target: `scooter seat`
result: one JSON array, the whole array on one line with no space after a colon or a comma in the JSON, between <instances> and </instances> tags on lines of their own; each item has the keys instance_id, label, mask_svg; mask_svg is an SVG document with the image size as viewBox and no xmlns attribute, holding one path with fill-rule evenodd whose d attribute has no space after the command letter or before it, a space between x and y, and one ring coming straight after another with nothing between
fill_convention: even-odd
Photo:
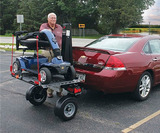
<instances>
[{"instance_id":1,"label":"scooter seat","mask_svg":"<svg viewBox=\"0 0 160 133\"><path fill-rule=\"evenodd\" d=\"M33 40L20 40L19 42L22 46L26 46L28 49L33 50L37 49L37 43L36 39L31 39ZM50 45L48 41L40 40L38 40L38 48L40 49L44 49L48 47L50 47Z\"/></svg>"}]
</instances>

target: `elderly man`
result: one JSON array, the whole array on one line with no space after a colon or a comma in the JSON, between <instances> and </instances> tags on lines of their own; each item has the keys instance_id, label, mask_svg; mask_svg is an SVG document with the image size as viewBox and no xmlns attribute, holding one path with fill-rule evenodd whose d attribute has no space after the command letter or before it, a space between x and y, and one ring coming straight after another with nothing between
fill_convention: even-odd
<instances>
[{"instance_id":1,"label":"elderly man","mask_svg":"<svg viewBox=\"0 0 160 133\"><path fill-rule=\"evenodd\" d=\"M52 32L55 36L59 46L61 49L62 41L62 27L58 24L56 24L57 18L56 14L54 13L49 13L48 16L48 23L43 23L40 27L40 31L44 29L48 29L52 31Z\"/></svg>"},{"instance_id":2,"label":"elderly man","mask_svg":"<svg viewBox=\"0 0 160 133\"><path fill-rule=\"evenodd\" d=\"M56 14L54 13L49 13L48 16L48 23L43 23L40 27L40 31L44 29L47 29L51 31L55 36L58 44L61 50L62 40L62 27L58 24L56 24L57 18ZM52 59L54 55L53 56L53 51L45 50L46 51L42 51L42 55L43 55L48 58L48 60L50 63Z\"/></svg>"},{"instance_id":3,"label":"elderly man","mask_svg":"<svg viewBox=\"0 0 160 133\"><path fill-rule=\"evenodd\" d=\"M50 30L55 36L58 44L61 50L62 44L62 31L63 31L61 26L60 25L56 23L57 19L57 17L55 13L49 13L48 16L48 23L44 23L41 25L39 30L42 31L40 30L46 29ZM43 55L48 58L48 60L50 63L54 55L52 50L49 49L47 50L42 51L42 55ZM53 97L53 90L49 88L48 87L47 92L49 98ZM62 90L60 87L60 92L57 92L57 95L59 96L63 95L61 94L62 92Z\"/></svg>"}]
</instances>

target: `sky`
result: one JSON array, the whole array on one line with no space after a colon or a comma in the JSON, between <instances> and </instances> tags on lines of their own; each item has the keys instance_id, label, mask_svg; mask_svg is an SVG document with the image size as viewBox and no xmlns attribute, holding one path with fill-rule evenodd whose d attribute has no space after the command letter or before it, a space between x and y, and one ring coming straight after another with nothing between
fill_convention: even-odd
<instances>
[{"instance_id":1,"label":"sky","mask_svg":"<svg viewBox=\"0 0 160 133\"><path fill-rule=\"evenodd\" d=\"M151 25L160 25L160 0L155 0L155 4L150 7L149 8L149 9L144 11L143 18L143 23L141 24L149 24L149 21Z\"/></svg>"}]
</instances>

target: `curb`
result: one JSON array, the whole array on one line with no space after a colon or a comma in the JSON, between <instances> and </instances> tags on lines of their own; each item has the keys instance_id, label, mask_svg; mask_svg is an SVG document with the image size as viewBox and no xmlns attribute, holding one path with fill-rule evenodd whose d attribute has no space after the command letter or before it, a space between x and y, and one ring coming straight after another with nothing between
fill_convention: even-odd
<instances>
[{"instance_id":1,"label":"curb","mask_svg":"<svg viewBox=\"0 0 160 133\"><path fill-rule=\"evenodd\" d=\"M17 51L15 51L15 54L23 54L23 52ZM2 49L0 49L0 52L6 52L6 50ZM25 54L33 54L33 52L25 52Z\"/></svg>"},{"instance_id":2,"label":"curb","mask_svg":"<svg viewBox=\"0 0 160 133\"><path fill-rule=\"evenodd\" d=\"M6 50L2 49L0 49L0 52L6 52Z\"/></svg>"}]
</instances>

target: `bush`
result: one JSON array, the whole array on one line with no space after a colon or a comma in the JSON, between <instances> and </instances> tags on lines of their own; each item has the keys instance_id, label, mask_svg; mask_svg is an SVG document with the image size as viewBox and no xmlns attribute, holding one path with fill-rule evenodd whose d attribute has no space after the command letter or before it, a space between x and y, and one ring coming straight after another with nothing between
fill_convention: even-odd
<instances>
[{"instance_id":1,"label":"bush","mask_svg":"<svg viewBox=\"0 0 160 133\"><path fill-rule=\"evenodd\" d=\"M11 30L6 30L6 31L5 35L9 36L13 34L13 31Z\"/></svg>"}]
</instances>

